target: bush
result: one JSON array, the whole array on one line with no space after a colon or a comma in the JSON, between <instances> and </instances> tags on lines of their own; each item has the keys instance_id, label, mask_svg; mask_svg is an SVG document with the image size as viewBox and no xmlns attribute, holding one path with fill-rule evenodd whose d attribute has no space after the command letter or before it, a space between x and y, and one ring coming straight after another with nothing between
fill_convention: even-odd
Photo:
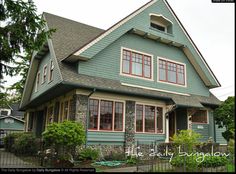
<instances>
[{"instance_id":1,"label":"bush","mask_svg":"<svg viewBox=\"0 0 236 174\"><path fill-rule=\"evenodd\" d=\"M137 157L133 156L127 156L126 163L132 165L138 164L137 163L138 160Z\"/></svg>"},{"instance_id":2,"label":"bush","mask_svg":"<svg viewBox=\"0 0 236 174\"><path fill-rule=\"evenodd\" d=\"M89 148L86 148L82 149L79 153L79 157L78 155L79 160L86 161L93 160L91 161L96 161L98 159L99 155L99 150L88 147Z\"/></svg>"},{"instance_id":3,"label":"bush","mask_svg":"<svg viewBox=\"0 0 236 174\"><path fill-rule=\"evenodd\" d=\"M46 146L52 146L56 148L56 150L63 148L64 150L68 150L78 145L82 145L85 141L85 131L82 124L81 123L77 123L70 121L65 121L62 123L53 123L48 125L47 129L42 135L45 142Z\"/></svg>"},{"instance_id":4,"label":"bush","mask_svg":"<svg viewBox=\"0 0 236 174\"><path fill-rule=\"evenodd\" d=\"M104 159L108 161L124 161L126 158L124 153L112 152L112 150L110 154L105 156Z\"/></svg>"},{"instance_id":5,"label":"bush","mask_svg":"<svg viewBox=\"0 0 236 174\"><path fill-rule=\"evenodd\" d=\"M174 134L173 138L171 139L173 139L173 143L174 143L179 146L180 144L180 146L184 146L184 148L188 148L185 150L189 151L192 151L194 146L195 146L195 145L200 143L199 139L201 138L201 134L197 133L192 130L181 130L178 134Z\"/></svg>"},{"instance_id":6,"label":"bush","mask_svg":"<svg viewBox=\"0 0 236 174\"><path fill-rule=\"evenodd\" d=\"M227 158L224 156L205 156L204 160L201 162L198 161L199 159L199 157L195 156L175 156L171 161L171 165L178 167L184 167L184 163L185 163L186 169L190 170L195 169L199 167L214 167L225 166L227 163ZM198 160L197 159L198 157Z\"/></svg>"},{"instance_id":7,"label":"bush","mask_svg":"<svg viewBox=\"0 0 236 174\"><path fill-rule=\"evenodd\" d=\"M23 133L23 132L19 133L12 133L8 134L5 138L4 136L4 146L5 150L9 152L13 152L15 151L13 146L17 137L21 136Z\"/></svg>"},{"instance_id":8,"label":"bush","mask_svg":"<svg viewBox=\"0 0 236 174\"><path fill-rule=\"evenodd\" d=\"M29 133L25 133L21 134L19 137L18 136L15 140L13 147L15 154L28 155L32 155L36 154L39 149L36 139L36 138L33 134Z\"/></svg>"}]
</instances>

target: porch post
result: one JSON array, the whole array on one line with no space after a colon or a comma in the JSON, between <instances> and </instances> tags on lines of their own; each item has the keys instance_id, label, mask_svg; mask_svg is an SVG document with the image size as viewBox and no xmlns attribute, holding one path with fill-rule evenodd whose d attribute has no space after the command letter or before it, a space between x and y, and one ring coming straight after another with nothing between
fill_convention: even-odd
<instances>
[{"instance_id":1,"label":"porch post","mask_svg":"<svg viewBox=\"0 0 236 174\"><path fill-rule=\"evenodd\" d=\"M165 142L168 143L169 141L169 114L167 114L169 113L165 114L165 116L166 122L165 120L166 124L166 137Z\"/></svg>"}]
</instances>

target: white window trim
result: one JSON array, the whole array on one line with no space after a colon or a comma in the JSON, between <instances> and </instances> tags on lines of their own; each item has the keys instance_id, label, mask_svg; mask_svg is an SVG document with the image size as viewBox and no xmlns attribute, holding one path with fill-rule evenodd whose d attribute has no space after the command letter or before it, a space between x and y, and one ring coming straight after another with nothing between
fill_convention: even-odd
<instances>
[{"instance_id":1,"label":"white window trim","mask_svg":"<svg viewBox=\"0 0 236 174\"><path fill-rule=\"evenodd\" d=\"M38 89L40 82L39 80L39 84L38 81L39 79L40 81L40 71L37 72L37 73L35 85L35 92L38 92Z\"/></svg>"},{"instance_id":2,"label":"white window trim","mask_svg":"<svg viewBox=\"0 0 236 174\"><path fill-rule=\"evenodd\" d=\"M49 69L48 82L48 83L52 82L54 78L53 73L52 75L52 79L50 81L51 71L51 66L53 63L53 72L55 67L53 60L51 58L50 60L50 67L47 69Z\"/></svg>"},{"instance_id":3,"label":"white window trim","mask_svg":"<svg viewBox=\"0 0 236 174\"><path fill-rule=\"evenodd\" d=\"M186 67L187 67L185 63L180 62L165 58L161 57L158 56L157 59L157 82L170 85L181 87L187 88L187 72ZM160 81L159 78L159 63L160 59L171 62L182 65L184 66L184 70L185 76L184 75L185 81L185 85L176 84L167 82Z\"/></svg>"},{"instance_id":4,"label":"white window trim","mask_svg":"<svg viewBox=\"0 0 236 174\"><path fill-rule=\"evenodd\" d=\"M135 105L135 115L134 124L135 134L144 134L159 135L164 135L165 133L166 126L165 125L165 106L163 105L154 105L149 103L143 102L136 102ZM142 105L143 107L148 106L154 106L155 108L155 122L156 120L156 107L158 107L162 108L162 125L163 123L162 127L163 129L162 128L162 133L160 133L154 132L156 133L149 132L145 132L145 116L143 122L144 123L143 126L143 132L137 132L136 129L136 106L138 105ZM155 130L156 132L156 128L155 126ZM156 122L155 125L156 127ZM144 111L144 108L143 109Z\"/></svg>"},{"instance_id":5,"label":"white window trim","mask_svg":"<svg viewBox=\"0 0 236 174\"><path fill-rule=\"evenodd\" d=\"M128 48L124 47L121 47L120 62L120 75L122 76L134 78L139 79L150 81L154 81L154 76L153 78L154 72L153 74L154 66L154 56L151 54L150 54L143 52ZM152 62L151 70L151 74L152 78L151 79L142 77L134 76L136 75L131 75L123 73L123 50L126 50L134 52L148 56L152 57L151 58L151 64Z\"/></svg>"},{"instance_id":6,"label":"white window trim","mask_svg":"<svg viewBox=\"0 0 236 174\"><path fill-rule=\"evenodd\" d=\"M173 22L163 15L162 14L150 13L149 16L151 17L152 16L161 17L165 19L165 20L169 22L173 25Z\"/></svg>"},{"instance_id":7,"label":"white window trim","mask_svg":"<svg viewBox=\"0 0 236 174\"><path fill-rule=\"evenodd\" d=\"M99 101L98 106L98 129L96 130L88 129L89 132L118 132L122 133L123 132L124 134L125 130L125 117L126 115L125 110L126 102L123 100L116 100L107 98L97 97L92 97L89 99L93 100L97 100ZM112 109L114 114L115 114L114 110L115 104L114 106L115 102L117 102L123 103L123 126L122 131L116 131L114 130L114 126L113 124L112 130L100 130L100 106L101 100L109 101L113 102L113 107ZM114 117L113 116L112 121L114 121Z\"/></svg>"},{"instance_id":8,"label":"white window trim","mask_svg":"<svg viewBox=\"0 0 236 174\"><path fill-rule=\"evenodd\" d=\"M202 123L196 122L192 122L192 120L191 118L191 123L194 124L209 124L209 110L207 109L197 109L199 110L206 111L207 115L207 123ZM192 117L192 115L190 116Z\"/></svg>"},{"instance_id":9,"label":"white window trim","mask_svg":"<svg viewBox=\"0 0 236 174\"><path fill-rule=\"evenodd\" d=\"M44 84L46 82L47 76L47 72L48 70L46 68L46 72L45 70L45 66L47 68L47 64L43 66L43 69L42 80L41 84ZM44 73L46 77L45 78L44 80Z\"/></svg>"}]
</instances>

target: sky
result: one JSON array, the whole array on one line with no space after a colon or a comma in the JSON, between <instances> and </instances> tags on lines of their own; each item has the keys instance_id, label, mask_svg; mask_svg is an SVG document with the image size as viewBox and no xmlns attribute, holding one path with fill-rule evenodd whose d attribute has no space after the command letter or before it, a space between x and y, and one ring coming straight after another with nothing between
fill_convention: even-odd
<instances>
[{"instance_id":1,"label":"sky","mask_svg":"<svg viewBox=\"0 0 236 174\"><path fill-rule=\"evenodd\" d=\"M221 100L225 100L229 96L234 96L235 92L234 88L235 84L235 48L235 27L234 20L235 8L233 3L211 3L211 0L168 0L170 5L199 49L206 61L221 84L221 87L211 90L212 93ZM107 29L117 22L131 13L149 1L150 0L68 0L64 1L60 0L33 0L38 9L38 13L47 12L67 18L103 29ZM8 85L12 84L18 77L13 78L6 78Z\"/></svg>"}]
</instances>

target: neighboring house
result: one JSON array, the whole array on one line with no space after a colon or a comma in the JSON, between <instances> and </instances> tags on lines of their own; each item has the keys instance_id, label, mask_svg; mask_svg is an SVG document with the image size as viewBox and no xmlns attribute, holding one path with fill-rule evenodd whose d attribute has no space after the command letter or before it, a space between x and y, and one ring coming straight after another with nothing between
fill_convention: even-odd
<instances>
[{"instance_id":1,"label":"neighboring house","mask_svg":"<svg viewBox=\"0 0 236 174\"><path fill-rule=\"evenodd\" d=\"M220 86L220 84L196 46L166 0L152 0L107 30L100 29L47 13L43 14L49 28L55 28L56 31L40 51L35 53L32 59L28 76L24 90L21 109L26 111L26 130L35 132L39 137L50 122L61 122L65 120L81 121L87 129L87 144L92 145L103 145L107 147L114 147L125 148L138 141L147 142L169 142L171 137L179 130L192 129L203 135L202 141L207 141L211 136L217 142L225 144L220 132L223 131L215 126L213 111L221 102L208 90Z\"/></svg>"},{"instance_id":2,"label":"neighboring house","mask_svg":"<svg viewBox=\"0 0 236 174\"><path fill-rule=\"evenodd\" d=\"M4 106L1 106L0 109L0 145L4 144L3 143L3 137L8 134L11 133L15 132L24 131L24 125L25 121L23 120L24 118L24 112L20 111L19 110L19 105L21 104L13 104L2 107Z\"/></svg>"}]
</instances>

